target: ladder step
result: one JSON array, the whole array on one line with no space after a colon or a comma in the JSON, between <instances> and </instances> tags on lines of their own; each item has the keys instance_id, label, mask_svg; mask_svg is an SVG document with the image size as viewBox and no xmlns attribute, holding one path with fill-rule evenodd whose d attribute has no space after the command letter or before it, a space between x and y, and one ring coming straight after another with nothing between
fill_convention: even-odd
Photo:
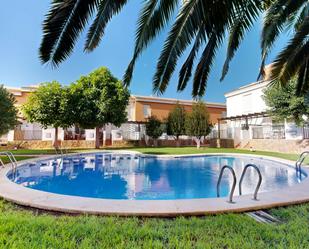
<instances>
[{"instance_id":1,"label":"ladder step","mask_svg":"<svg viewBox=\"0 0 309 249\"><path fill-rule=\"evenodd\" d=\"M247 215L252 218L258 222L268 224L278 224L283 223L280 220L275 217L264 211L260 210L261 211L256 211L244 213Z\"/></svg>"}]
</instances>

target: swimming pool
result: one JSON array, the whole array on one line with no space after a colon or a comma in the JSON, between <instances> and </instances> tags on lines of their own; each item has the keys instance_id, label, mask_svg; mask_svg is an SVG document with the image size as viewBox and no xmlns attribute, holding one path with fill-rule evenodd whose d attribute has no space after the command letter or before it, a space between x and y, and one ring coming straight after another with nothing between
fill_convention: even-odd
<instances>
[{"instance_id":1,"label":"swimming pool","mask_svg":"<svg viewBox=\"0 0 309 249\"><path fill-rule=\"evenodd\" d=\"M296 175L295 162L266 156L234 154L208 154L187 156L183 155L175 156L170 155L154 156L142 155L137 152L121 151L104 152L97 153L74 154L63 159L53 156L19 162L14 175L10 166L0 168L0 196L5 199L24 206L46 210L76 214L83 214L131 216L172 217L178 216L199 215L249 211L309 202L309 168L303 164L301 175ZM224 172L221 189L221 197L217 198L215 189L218 179L220 170L226 163L235 169L238 186L242 170L247 163L255 163L260 169L263 179L257 200L253 198L253 191L257 182L256 173L252 168L248 169L243 184L243 195L239 196L237 186L233 202L229 202L228 193L231 187L232 177L228 172Z\"/></svg>"},{"instance_id":2,"label":"swimming pool","mask_svg":"<svg viewBox=\"0 0 309 249\"><path fill-rule=\"evenodd\" d=\"M216 185L221 168L225 165L233 166L238 180L246 164L254 164L259 168L263 178L259 193L282 190L297 184L306 178L306 174L297 175L293 166L262 158L245 156L214 155L194 156L167 157L144 156L136 154L104 153L89 154L68 156L63 159L59 158L47 159L21 165L14 174L10 171L7 176L11 181L28 188L63 195L106 199L125 200L169 200L211 198L217 197ZM258 178L257 172L253 170L248 170L242 185L243 194L253 194ZM234 179L226 171L223 176L220 191L223 197L229 194ZM239 195L237 190L234 195Z\"/></svg>"}]
</instances>

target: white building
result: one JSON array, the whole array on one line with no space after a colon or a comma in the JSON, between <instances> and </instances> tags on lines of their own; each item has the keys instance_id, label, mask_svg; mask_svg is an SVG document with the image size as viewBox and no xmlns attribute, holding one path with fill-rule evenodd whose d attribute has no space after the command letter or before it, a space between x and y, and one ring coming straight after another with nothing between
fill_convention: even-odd
<instances>
[{"instance_id":1,"label":"white building","mask_svg":"<svg viewBox=\"0 0 309 249\"><path fill-rule=\"evenodd\" d=\"M281 123L274 122L267 114L267 106L263 98L264 92L270 81L259 81L241 87L225 94L227 109L227 113L226 124L221 125L221 132L220 137L234 139L236 145L241 143L243 144L252 139L274 139L297 140L305 138L304 136L303 127L298 127L292 122L285 121Z\"/></svg>"}]
</instances>

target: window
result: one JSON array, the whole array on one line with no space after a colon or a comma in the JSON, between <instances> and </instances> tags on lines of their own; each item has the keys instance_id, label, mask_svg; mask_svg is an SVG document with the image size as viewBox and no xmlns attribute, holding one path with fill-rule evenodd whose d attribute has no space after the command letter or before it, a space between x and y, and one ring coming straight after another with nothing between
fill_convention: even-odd
<instances>
[{"instance_id":1,"label":"window","mask_svg":"<svg viewBox=\"0 0 309 249\"><path fill-rule=\"evenodd\" d=\"M150 105L144 105L143 108L143 113L145 118L147 118L151 116L151 110Z\"/></svg>"}]
</instances>

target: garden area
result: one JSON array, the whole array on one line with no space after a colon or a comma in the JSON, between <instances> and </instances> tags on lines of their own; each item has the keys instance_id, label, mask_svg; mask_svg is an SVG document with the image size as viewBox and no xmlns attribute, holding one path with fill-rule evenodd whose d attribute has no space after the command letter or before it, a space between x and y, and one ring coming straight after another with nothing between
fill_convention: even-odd
<instances>
[{"instance_id":1,"label":"garden area","mask_svg":"<svg viewBox=\"0 0 309 249\"><path fill-rule=\"evenodd\" d=\"M293 133L298 140L298 133L290 131L295 125L303 128L302 140L309 139L309 5L308 0L251 0L207 1L149 0L129 7L140 12L127 17L124 24L107 28L114 16L127 11L126 5L137 1L52 0L44 6L44 22L40 11L40 38L20 24L34 18L37 4L27 3L32 9L28 11L16 4L13 14L18 9L13 19L5 4L2 23L6 21L1 46L12 54L3 55L3 80L9 87L0 84L0 168L0 214L0 248L62 249L119 248L191 248L228 249L309 248L309 154L308 147L300 147L301 154L275 152L274 145L267 151L261 151L249 144L250 131L258 133L254 139L274 140L274 136L264 136L263 123L284 129L284 134ZM255 63L257 81L248 85L254 88L260 83L268 83L267 90L260 97L266 103L264 111L257 111L254 107L261 104L253 93L247 92L241 98L241 105L235 102L234 109L240 108L245 114L239 115L229 110L227 99L225 104L210 102L215 98L220 99L218 90L209 82L238 81L249 74L249 62ZM23 55L22 50L31 51L26 45L28 40L36 46L40 43L36 60L50 68L57 69L71 57L74 63L54 74L27 66L35 63L26 60L31 54ZM182 101L190 104L190 109L175 99L142 101L139 109L143 119L137 119L136 109L131 108L136 101L133 94L144 94L178 98L176 91L193 100ZM238 128L239 137L229 133L225 138L233 141L233 146L251 149L213 148L207 146L220 147L221 130L228 125ZM113 46L105 48L98 58L92 57L91 62L72 52L79 47L80 38L85 39L83 51L89 53L111 41ZM232 61L248 36L250 45L237 63L238 69L233 77L226 78L232 69ZM149 103L170 104L175 101L173 110L158 108L162 117L154 115ZM24 82L43 82L33 87L14 87L18 80L5 75L22 75ZM13 162L1 153L10 150L19 163L29 159L42 159L22 165ZM65 137L88 141L65 149ZM276 221L268 222L251 214L260 209ZM155 55L154 51L147 55L146 50L151 47L160 49L156 63L152 65ZM138 16L135 34L130 30L129 21ZM30 146L30 141L45 141L48 146ZM116 39L105 39L106 31L116 34ZM260 32L260 37L249 37L249 30ZM18 23L18 28L10 38L13 22ZM260 51L253 49L253 41L259 40ZM250 122L249 117L263 118L261 122ZM206 155L194 157L171 157L174 155ZM28 24L38 35L36 22ZM124 132L119 129L125 124L133 125ZM222 72L213 69L222 61ZM211 118L209 103L216 111ZM132 133L135 137L125 140L124 136ZM170 156L164 159L145 155ZM248 173L242 182L249 166L255 170ZM23 12L30 14L32 18L23 18ZM128 152L140 152L143 156L132 155ZM231 174L222 176L225 169L229 169ZM138 62L144 53L147 61ZM231 85L239 90L246 86ZM282 135L280 139L290 140L288 136ZM212 153L220 154L213 157L205 156ZM291 168L287 162L278 159L291 160ZM163 138L174 143L162 143ZM102 63L112 68L115 75ZM308 137L303 136L307 127ZM30 130L33 137L26 136ZM239 127L232 126L239 121ZM152 44L156 39L160 44ZM91 70L88 75L80 75ZM261 57L255 62L258 53ZM18 35L28 38L23 40Z\"/></svg>"},{"instance_id":2,"label":"garden area","mask_svg":"<svg viewBox=\"0 0 309 249\"><path fill-rule=\"evenodd\" d=\"M270 210L271 214L280 219L283 224L275 225L261 224L244 214L231 214L201 217L180 217L173 219L135 218L102 217L92 216L72 216L44 213L34 210L27 210L4 201L0 201L0 248L60 248L65 249L72 248L212 248L241 248L245 249L258 248L308 248L309 241L308 237L309 231L308 225L309 205L302 205Z\"/></svg>"},{"instance_id":3,"label":"garden area","mask_svg":"<svg viewBox=\"0 0 309 249\"><path fill-rule=\"evenodd\" d=\"M269 224L259 223L245 214L225 214L201 217L155 218L136 218L106 217L83 215L75 216L49 212L23 207L1 200L0 205L0 248L135 248L308 248L309 240L308 236L309 232L308 220L309 214L309 204L300 205L268 210L272 215L280 220L279 224ZM150 154L184 154L207 153L248 153L278 157L292 160L296 159L298 155L267 152L256 152L233 149L218 149L189 147L187 148L126 148L128 149ZM53 150L15 150L14 155L32 155L53 154Z\"/></svg>"}]
</instances>

